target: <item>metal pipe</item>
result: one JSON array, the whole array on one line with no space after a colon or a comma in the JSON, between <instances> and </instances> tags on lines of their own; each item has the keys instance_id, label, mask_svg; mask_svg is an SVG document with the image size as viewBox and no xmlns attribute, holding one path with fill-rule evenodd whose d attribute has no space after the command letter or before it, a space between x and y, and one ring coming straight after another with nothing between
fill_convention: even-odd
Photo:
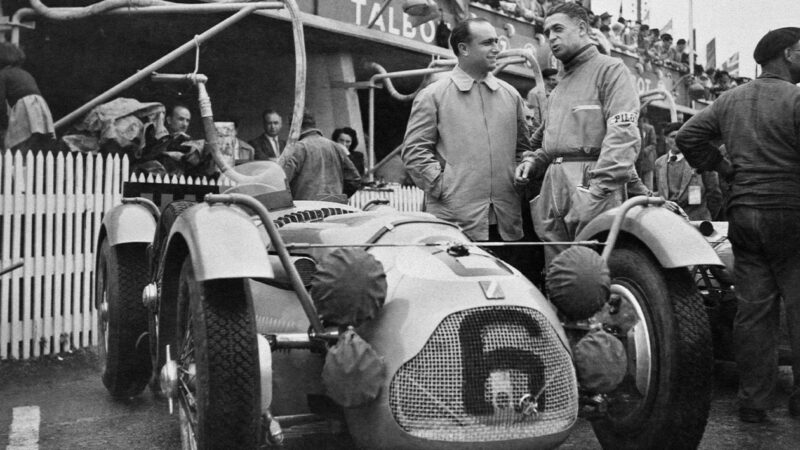
<instances>
[{"instance_id":1,"label":"metal pipe","mask_svg":"<svg viewBox=\"0 0 800 450\"><path fill-rule=\"evenodd\" d=\"M39 0L29 0L31 7L39 14L51 20L72 20L81 19L106 12L114 9L135 6L148 7L152 6L169 4L169 2L158 0L103 0L97 3L83 7L73 8L69 11L65 11L60 8L51 8L45 5Z\"/></svg>"},{"instance_id":2,"label":"metal pipe","mask_svg":"<svg viewBox=\"0 0 800 450\"><path fill-rule=\"evenodd\" d=\"M375 89L370 87L369 92L369 136L368 140L369 144L368 149L368 167L370 170L367 175L367 182L374 182L374 172L371 170L374 166L375 158L374 139L375 141L374 132L374 125L375 119L374 115L375 107Z\"/></svg>"},{"instance_id":3,"label":"metal pipe","mask_svg":"<svg viewBox=\"0 0 800 450\"><path fill-rule=\"evenodd\" d=\"M292 26L295 55L295 99L291 125L286 147L293 146L299 138L303 114L305 108L307 60L303 27L303 23L300 17L300 11L295 0L284 0L288 12L290 17Z\"/></svg>"},{"instance_id":4,"label":"metal pipe","mask_svg":"<svg viewBox=\"0 0 800 450\"><path fill-rule=\"evenodd\" d=\"M244 205L257 213L268 234L272 245L281 260L284 269L289 276L291 284L315 333L324 336L325 332L310 295L306 289L298 272L292 262L291 257L284 242L272 220L266 207L250 196L241 194L207 194L204 200L209 203L226 203Z\"/></svg>"},{"instance_id":5,"label":"metal pipe","mask_svg":"<svg viewBox=\"0 0 800 450\"><path fill-rule=\"evenodd\" d=\"M632 207L646 204L651 205L661 205L665 203L665 199L660 197L638 196L629 199L619 206L607 238L605 243L605 247L602 253L602 257L605 261L609 261L610 256L618 238L622 223L627 213Z\"/></svg>"},{"instance_id":6,"label":"metal pipe","mask_svg":"<svg viewBox=\"0 0 800 450\"><path fill-rule=\"evenodd\" d=\"M106 91L72 112L58 120L54 125L56 129L63 128L90 111L90 110L149 76L155 71L176 59L242 19L260 7L255 3L250 4L206 31L202 33L146 67L115 86Z\"/></svg>"},{"instance_id":7,"label":"metal pipe","mask_svg":"<svg viewBox=\"0 0 800 450\"><path fill-rule=\"evenodd\" d=\"M265 5L261 9L280 9L284 6L282 2L278 1L246 2L217 2L202 4L182 4L163 1L156 5L143 7L127 3L114 9L108 9L100 12L104 14L117 15L149 15L177 13L188 14L202 14L235 11L249 5ZM32 8L19 8L12 17L11 24L20 24L27 18L41 16L56 20L70 20L70 18L62 19L51 17ZM51 13L60 12L67 14L72 14L85 9L77 7L47 7L42 5L43 9ZM20 35L19 26L14 26L11 31L11 42L19 46ZM100 14L95 11L91 14Z\"/></svg>"},{"instance_id":8,"label":"metal pipe","mask_svg":"<svg viewBox=\"0 0 800 450\"><path fill-rule=\"evenodd\" d=\"M662 88L659 88L644 92L639 95L640 101L644 101L647 97L657 95L662 95L667 102L670 109L670 116L671 122L677 122L677 109L675 100L673 95L667 90Z\"/></svg>"}]
</instances>

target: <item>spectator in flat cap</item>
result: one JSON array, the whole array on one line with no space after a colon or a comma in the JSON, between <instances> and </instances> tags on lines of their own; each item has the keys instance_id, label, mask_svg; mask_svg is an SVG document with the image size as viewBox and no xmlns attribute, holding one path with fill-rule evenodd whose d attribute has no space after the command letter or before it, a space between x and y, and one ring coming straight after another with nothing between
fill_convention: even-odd
<instances>
[{"instance_id":1,"label":"spectator in flat cap","mask_svg":"<svg viewBox=\"0 0 800 450\"><path fill-rule=\"evenodd\" d=\"M729 224L728 234L734 253L734 279L744 281L736 285L737 310L733 333L736 357L740 378L738 395L740 420L747 422L762 422L766 420L766 410L772 406L771 395L776 384L777 364L777 336L780 300L784 302L792 352L794 385L787 404L790 415L800 419L800 285L800 152L800 124L797 120L800 108L800 38L800 28L783 28L768 32L755 47L754 58L762 67L762 74L755 80L724 92L714 103L691 118L678 132L676 143L692 166L702 171L715 170L731 184L726 207ZM711 141L723 140L728 155L727 159Z\"/></svg>"},{"instance_id":2,"label":"spectator in flat cap","mask_svg":"<svg viewBox=\"0 0 800 450\"><path fill-rule=\"evenodd\" d=\"M773 59L780 57L785 50L795 45L800 39L800 28L794 27L786 27L768 32L758 43L754 51L754 60L759 64L763 66Z\"/></svg>"}]
</instances>

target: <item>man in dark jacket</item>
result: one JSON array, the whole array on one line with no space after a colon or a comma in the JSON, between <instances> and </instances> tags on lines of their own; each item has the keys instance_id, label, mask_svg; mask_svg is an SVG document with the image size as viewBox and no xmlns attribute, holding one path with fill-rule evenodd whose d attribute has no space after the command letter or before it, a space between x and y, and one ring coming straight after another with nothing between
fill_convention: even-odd
<instances>
[{"instance_id":1,"label":"man in dark jacket","mask_svg":"<svg viewBox=\"0 0 800 450\"><path fill-rule=\"evenodd\" d=\"M306 111L302 120L300 137L295 145L287 147L278 160L278 164L282 166L286 175L292 195L295 200L322 200L346 203L348 197L357 191L360 186L360 177L357 170L342 147L338 144L324 137L316 127L315 121L312 115Z\"/></svg>"},{"instance_id":2,"label":"man in dark jacket","mask_svg":"<svg viewBox=\"0 0 800 450\"><path fill-rule=\"evenodd\" d=\"M272 109L267 109L262 114L264 133L248 142L255 149L254 160L267 160L276 161L283 151L286 144L285 140L280 139L279 134L282 127L282 119L278 112Z\"/></svg>"},{"instance_id":3,"label":"man in dark jacket","mask_svg":"<svg viewBox=\"0 0 800 450\"><path fill-rule=\"evenodd\" d=\"M762 75L754 81L725 92L710 106L693 117L677 134L677 144L691 165L701 170L715 170L724 178L730 181L731 189L728 201L729 234L735 258L734 271L738 309L734 325L735 352L740 375L739 400L740 419L747 422L765 421L770 395L775 385L777 369L777 338L779 327L779 303L781 296L785 304L792 348L794 388L789 400L789 411L792 416L800 417L800 88L796 86L800 79L800 28L791 27L769 31L755 47L754 60L763 67ZM722 138L730 161L710 142Z\"/></svg>"}]
</instances>

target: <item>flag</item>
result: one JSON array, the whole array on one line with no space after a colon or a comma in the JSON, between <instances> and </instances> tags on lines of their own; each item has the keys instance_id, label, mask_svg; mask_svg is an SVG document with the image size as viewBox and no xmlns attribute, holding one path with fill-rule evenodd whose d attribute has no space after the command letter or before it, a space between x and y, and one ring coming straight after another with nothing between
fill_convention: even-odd
<instances>
[{"instance_id":1,"label":"flag","mask_svg":"<svg viewBox=\"0 0 800 450\"><path fill-rule=\"evenodd\" d=\"M739 73L739 52L736 52L724 62L722 66L723 70L727 71L731 77L738 77Z\"/></svg>"},{"instance_id":2,"label":"flag","mask_svg":"<svg viewBox=\"0 0 800 450\"><path fill-rule=\"evenodd\" d=\"M457 17L459 21L469 18L469 12L468 14L469 4L469 0L450 0L452 4L453 8L453 14Z\"/></svg>"},{"instance_id":3,"label":"flag","mask_svg":"<svg viewBox=\"0 0 800 450\"><path fill-rule=\"evenodd\" d=\"M707 61L706 68L716 68L716 59L715 50L716 52L715 43L715 38L712 38L706 46L706 57Z\"/></svg>"},{"instance_id":4,"label":"flag","mask_svg":"<svg viewBox=\"0 0 800 450\"><path fill-rule=\"evenodd\" d=\"M402 5L403 10L409 17L409 21L413 27L417 27L423 24L436 19L440 17L439 7L434 0L406 0Z\"/></svg>"},{"instance_id":5,"label":"flag","mask_svg":"<svg viewBox=\"0 0 800 450\"><path fill-rule=\"evenodd\" d=\"M667 33L671 33L671 32L673 25L673 21L671 17L668 22L660 29L660 33L662 34Z\"/></svg>"}]
</instances>

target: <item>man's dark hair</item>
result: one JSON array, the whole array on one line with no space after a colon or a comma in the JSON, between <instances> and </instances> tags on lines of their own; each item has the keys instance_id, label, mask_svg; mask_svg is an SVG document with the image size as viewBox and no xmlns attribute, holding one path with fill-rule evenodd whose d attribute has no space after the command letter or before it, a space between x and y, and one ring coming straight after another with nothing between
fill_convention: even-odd
<instances>
[{"instance_id":1,"label":"man's dark hair","mask_svg":"<svg viewBox=\"0 0 800 450\"><path fill-rule=\"evenodd\" d=\"M640 33L645 34L650 30L650 29L649 25L645 24L642 24L640 27Z\"/></svg>"},{"instance_id":2,"label":"man's dark hair","mask_svg":"<svg viewBox=\"0 0 800 450\"><path fill-rule=\"evenodd\" d=\"M310 111L304 111L301 124L301 129L305 129L314 128L316 127L316 123L315 119L313 115Z\"/></svg>"},{"instance_id":3,"label":"man's dark hair","mask_svg":"<svg viewBox=\"0 0 800 450\"><path fill-rule=\"evenodd\" d=\"M190 112L191 114L191 110L186 104L182 103L174 103L167 108L165 117L171 117L175 111L175 110L179 108L183 108Z\"/></svg>"},{"instance_id":4,"label":"man's dark hair","mask_svg":"<svg viewBox=\"0 0 800 450\"><path fill-rule=\"evenodd\" d=\"M677 39L679 40L675 43L678 45L684 45L688 42L685 39L681 38L682 39Z\"/></svg>"},{"instance_id":5,"label":"man's dark hair","mask_svg":"<svg viewBox=\"0 0 800 450\"><path fill-rule=\"evenodd\" d=\"M669 33L665 33L661 35L661 40L664 41L672 41L673 39L673 38Z\"/></svg>"},{"instance_id":6,"label":"man's dark hair","mask_svg":"<svg viewBox=\"0 0 800 450\"><path fill-rule=\"evenodd\" d=\"M618 16L617 22L621 23L623 25L627 25L627 21L624 17L620 16L619 18Z\"/></svg>"},{"instance_id":7,"label":"man's dark hair","mask_svg":"<svg viewBox=\"0 0 800 450\"><path fill-rule=\"evenodd\" d=\"M585 9L580 5L576 3L563 3L550 10L547 15L547 18L556 14L564 14L574 20L583 21L589 26L590 25L590 21Z\"/></svg>"},{"instance_id":8,"label":"man's dark hair","mask_svg":"<svg viewBox=\"0 0 800 450\"><path fill-rule=\"evenodd\" d=\"M459 56L458 45L460 43L469 43L472 37L470 31L470 24L482 22L490 23L486 18L470 18L460 22L454 27L450 35L449 42L450 46L457 57Z\"/></svg>"},{"instance_id":9,"label":"man's dark hair","mask_svg":"<svg viewBox=\"0 0 800 450\"><path fill-rule=\"evenodd\" d=\"M276 110L271 108L268 108L264 110L261 115L262 121L266 118L267 115L272 114L278 115L280 118L280 115Z\"/></svg>"},{"instance_id":10,"label":"man's dark hair","mask_svg":"<svg viewBox=\"0 0 800 450\"><path fill-rule=\"evenodd\" d=\"M714 80L715 82L719 82L722 78L724 76L728 76L730 79L731 77L728 71L720 70L716 72L714 76Z\"/></svg>"},{"instance_id":11,"label":"man's dark hair","mask_svg":"<svg viewBox=\"0 0 800 450\"><path fill-rule=\"evenodd\" d=\"M602 32L610 32L610 29L608 25L602 24L599 29Z\"/></svg>"},{"instance_id":12,"label":"man's dark hair","mask_svg":"<svg viewBox=\"0 0 800 450\"><path fill-rule=\"evenodd\" d=\"M337 128L333 133L332 138L333 141L338 141L338 138L343 134L349 135L351 138L351 144L348 150L352 151L358 146L358 142L357 134L355 130L349 127L345 127L341 128Z\"/></svg>"},{"instance_id":13,"label":"man's dark hair","mask_svg":"<svg viewBox=\"0 0 800 450\"><path fill-rule=\"evenodd\" d=\"M11 66L19 66L25 61L25 54L17 45L7 42L0 42L0 67Z\"/></svg>"}]
</instances>

